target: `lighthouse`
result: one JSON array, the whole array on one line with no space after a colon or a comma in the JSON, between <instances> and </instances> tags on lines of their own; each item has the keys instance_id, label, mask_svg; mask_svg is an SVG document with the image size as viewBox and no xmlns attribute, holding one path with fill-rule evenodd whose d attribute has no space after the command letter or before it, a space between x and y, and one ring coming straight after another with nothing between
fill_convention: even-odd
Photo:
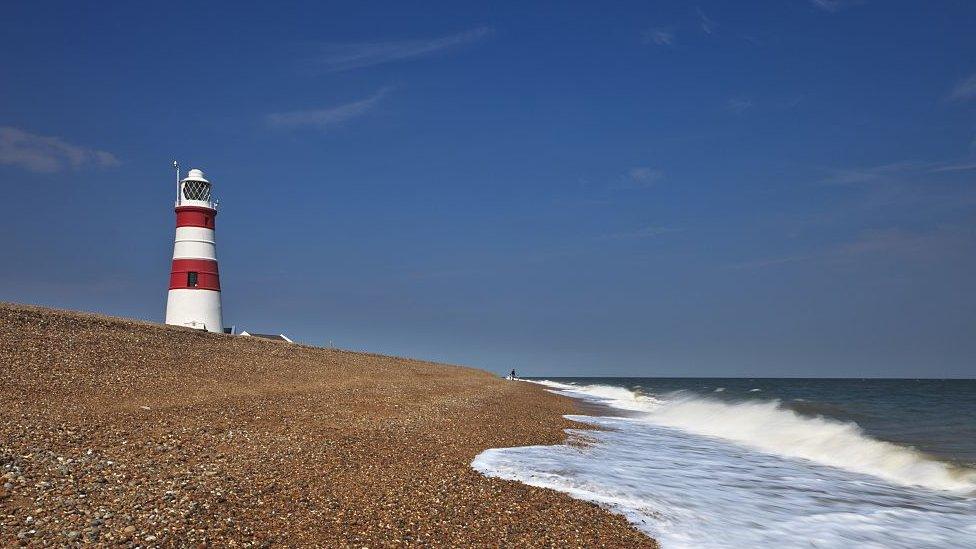
<instances>
[{"instance_id":1,"label":"lighthouse","mask_svg":"<svg viewBox=\"0 0 976 549\"><path fill-rule=\"evenodd\" d=\"M217 213L217 204L212 195L212 186L200 169L191 169L185 178L180 181L178 165L174 162L177 172L176 229L175 240L165 319L166 324L185 326L215 332L223 332L219 278L215 244L215 220Z\"/></svg>"}]
</instances>

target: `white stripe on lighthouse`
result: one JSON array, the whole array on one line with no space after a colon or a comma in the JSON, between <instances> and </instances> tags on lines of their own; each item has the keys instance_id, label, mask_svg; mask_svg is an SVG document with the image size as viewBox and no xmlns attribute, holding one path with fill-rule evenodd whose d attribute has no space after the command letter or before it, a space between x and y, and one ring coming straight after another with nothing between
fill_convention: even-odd
<instances>
[{"instance_id":1,"label":"white stripe on lighthouse","mask_svg":"<svg viewBox=\"0 0 976 549\"><path fill-rule=\"evenodd\" d=\"M213 229L199 227L185 226L176 228L176 232L173 259L209 259L216 260L215 239L215 233Z\"/></svg>"},{"instance_id":2,"label":"white stripe on lighthouse","mask_svg":"<svg viewBox=\"0 0 976 549\"><path fill-rule=\"evenodd\" d=\"M222 313L220 295L219 291L191 289L170 289L167 296L166 323L204 329L213 332L222 332Z\"/></svg>"}]
</instances>

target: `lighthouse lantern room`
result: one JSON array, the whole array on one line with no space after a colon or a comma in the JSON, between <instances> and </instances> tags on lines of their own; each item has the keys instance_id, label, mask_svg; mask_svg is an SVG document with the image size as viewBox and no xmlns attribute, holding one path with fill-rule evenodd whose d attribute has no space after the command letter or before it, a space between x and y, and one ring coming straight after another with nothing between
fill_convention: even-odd
<instances>
[{"instance_id":1,"label":"lighthouse lantern room","mask_svg":"<svg viewBox=\"0 0 976 549\"><path fill-rule=\"evenodd\" d=\"M180 179L178 165L174 162L177 171L176 230L174 249L166 310L166 324L184 326L216 332L223 332L221 312L220 289L215 243L215 220L217 213L217 203L212 196L212 186L200 169L191 169L185 178Z\"/></svg>"}]
</instances>

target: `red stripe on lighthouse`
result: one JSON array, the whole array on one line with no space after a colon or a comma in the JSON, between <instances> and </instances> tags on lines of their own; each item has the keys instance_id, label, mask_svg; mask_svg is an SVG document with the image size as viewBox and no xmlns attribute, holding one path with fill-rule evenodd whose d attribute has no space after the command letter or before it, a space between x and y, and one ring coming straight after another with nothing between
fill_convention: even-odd
<instances>
[{"instance_id":1,"label":"red stripe on lighthouse","mask_svg":"<svg viewBox=\"0 0 976 549\"><path fill-rule=\"evenodd\" d=\"M219 277L217 261L205 259L173 259L169 289L198 289L220 291Z\"/></svg>"},{"instance_id":2,"label":"red stripe on lighthouse","mask_svg":"<svg viewBox=\"0 0 976 549\"><path fill-rule=\"evenodd\" d=\"M198 206L180 206L175 208L176 214L176 227L197 227L215 229L215 218L217 214L216 210Z\"/></svg>"}]
</instances>

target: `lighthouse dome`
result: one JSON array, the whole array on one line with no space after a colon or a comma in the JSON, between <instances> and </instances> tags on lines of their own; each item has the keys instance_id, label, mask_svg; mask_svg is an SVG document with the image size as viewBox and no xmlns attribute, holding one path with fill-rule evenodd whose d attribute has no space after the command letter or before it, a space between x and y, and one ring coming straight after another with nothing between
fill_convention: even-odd
<instances>
[{"instance_id":1,"label":"lighthouse dome","mask_svg":"<svg viewBox=\"0 0 976 549\"><path fill-rule=\"evenodd\" d=\"M210 183L204 177L202 170L198 169L190 169L185 180L201 181L203 182Z\"/></svg>"},{"instance_id":2,"label":"lighthouse dome","mask_svg":"<svg viewBox=\"0 0 976 549\"><path fill-rule=\"evenodd\" d=\"M212 203L211 184L204 176L202 170L192 168L181 182L181 198L177 205L191 205L204 207L215 209L215 205Z\"/></svg>"}]
</instances>

